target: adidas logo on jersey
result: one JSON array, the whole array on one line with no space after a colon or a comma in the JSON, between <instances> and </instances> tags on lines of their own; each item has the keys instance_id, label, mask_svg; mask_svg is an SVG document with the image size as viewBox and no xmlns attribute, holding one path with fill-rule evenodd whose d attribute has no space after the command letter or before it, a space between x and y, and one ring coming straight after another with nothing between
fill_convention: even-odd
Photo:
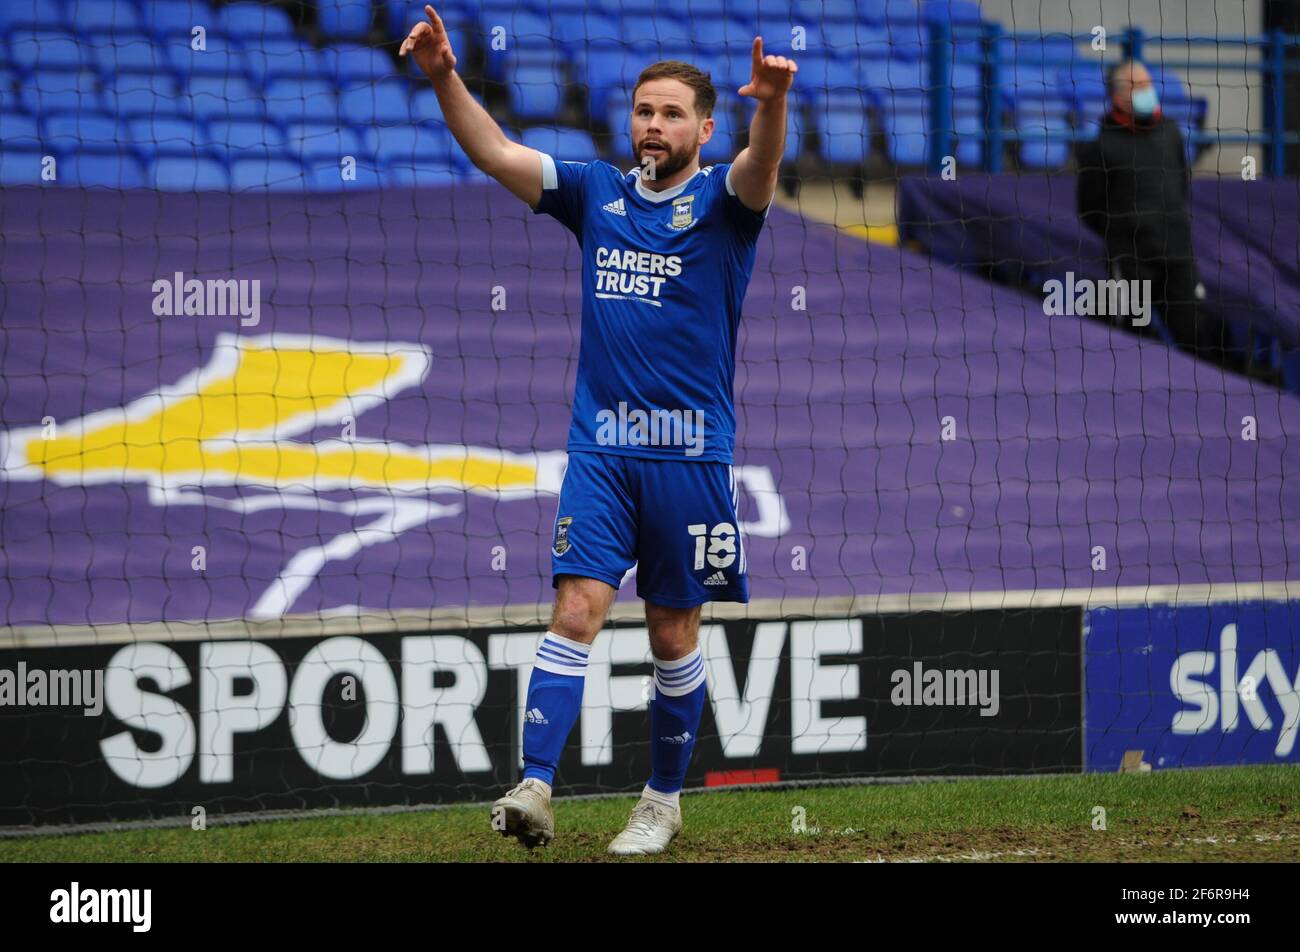
<instances>
[{"instance_id":1,"label":"adidas logo on jersey","mask_svg":"<svg viewBox=\"0 0 1300 952\"><path fill-rule=\"evenodd\" d=\"M545 725L550 723L544 716L540 709L536 707L527 711L525 715L525 721L529 723Z\"/></svg>"},{"instance_id":2,"label":"adidas logo on jersey","mask_svg":"<svg viewBox=\"0 0 1300 952\"><path fill-rule=\"evenodd\" d=\"M619 199L605 204L602 208L608 212L626 217L626 213L624 199L620 197Z\"/></svg>"},{"instance_id":3,"label":"adidas logo on jersey","mask_svg":"<svg viewBox=\"0 0 1300 952\"><path fill-rule=\"evenodd\" d=\"M702 582L707 585L724 585L728 584L726 576L724 572L720 570Z\"/></svg>"},{"instance_id":4,"label":"adidas logo on jersey","mask_svg":"<svg viewBox=\"0 0 1300 952\"><path fill-rule=\"evenodd\" d=\"M690 741L693 736L687 731L680 735L659 737L659 740L667 743L679 745L684 745Z\"/></svg>"}]
</instances>

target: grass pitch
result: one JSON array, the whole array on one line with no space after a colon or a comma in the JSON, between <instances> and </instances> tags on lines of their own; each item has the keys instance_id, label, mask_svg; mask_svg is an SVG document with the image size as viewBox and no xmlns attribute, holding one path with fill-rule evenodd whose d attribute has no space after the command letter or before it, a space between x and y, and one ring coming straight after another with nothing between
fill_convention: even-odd
<instances>
[{"instance_id":1,"label":"grass pitch","mask_svg":"<svg viewBox=\"0 0 1300 952\"><path fill-rule=\"evenodd\" d=\"M683 795L684 831L664 856L625 860L606 856L605 847L626 821L633 797L556 802L557 837L552 846L530 851L490 830L488 804L397 814L358 814L181 829L135 829L118 832L0 840L0 862L31 861L105 862L346 862L351 861L460 862L912 861L916 862L1171 861L1293 861L1300 853L1300 768L1295 765L1160 771L1144 775L1088 775L769 790L727 790Z\"/></svg>"}]
</instances>

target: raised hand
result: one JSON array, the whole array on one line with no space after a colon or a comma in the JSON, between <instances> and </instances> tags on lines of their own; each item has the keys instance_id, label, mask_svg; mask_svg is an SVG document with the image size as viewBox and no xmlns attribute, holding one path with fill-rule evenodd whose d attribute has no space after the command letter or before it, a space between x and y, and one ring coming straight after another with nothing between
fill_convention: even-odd
<instances>
[{"instance_id":1,"label":"raised hand","mask_svg":"<svg viewBox=\"0 0 1300 952\"><path fill-rule=\"evenodd\" d=\"M421 21L414 26L400 47L399 54L403 57L410 53L418 67L431 79L437 79L454 71L457 61L444 25L432 6L426 4L425 10L429 22Z\"/></svg>"},{"instance_id":2,"label":"raised hand","mask_svg":"<svg viewBox=\"0 0 1300 952\"><path fill-rule=\"evenodd\" d=\"M754 38L752 50L752 69L750 82L739 89L738 94L764 101L768 101L784 96L791 87L797 68L795 61L782 56L769 55L765 57L762 51L762 36Z\"/></svg>"}]
</instances>

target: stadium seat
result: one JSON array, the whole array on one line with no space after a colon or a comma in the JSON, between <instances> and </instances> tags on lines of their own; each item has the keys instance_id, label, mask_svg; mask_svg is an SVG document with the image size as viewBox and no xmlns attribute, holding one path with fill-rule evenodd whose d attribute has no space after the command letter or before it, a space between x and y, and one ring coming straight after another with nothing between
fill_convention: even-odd
<instances>
[{"instance_id":1,"label":"stadium seat","mask_svg":"<svg viewBox=\"0 0 1300 952\"><path fill-rule=\"evenodd\" d=\"M510 106L514 115L524 120L558 120L562 110L566 85L562 75L548 68L526 65L515 68L507 78Z\"/></svg>"},{"instance_id":2,"label":"stadium seat","mask_svg":"<svg viewBox=\"0 0 1300 952\"><path fill-rule=\"evenodd\" d=\"M268 40L294 37L294 26L288 11L265 3L249 2L236 2L220 9L220 21L225 33L232 36L246 38L250 45L257 45Z\"/></svg>"},{"instance_id":3,"label":"stadium seat","mask_svg":"<svg viewBox=\"0 0 1300 952\"><path fill-rule=\"evenodd\" d=\"M100 110L101 106L98 77L91 71L61 73L55 72L42 72L29 77L24 83L19 94L19 101L25 110L37 116L48 116L61 113L77 113Z\"/></svg>"},{"instance_id":4,"label":"stadium seat","mask_svg":"<svg viewBox=\"0 0 1300 952\"><path fill-rule=\"evenodd\" d=\"M369 34L373 21L373 11L369 0L317 0L318 23L322 32L332 39L351 39L362 40Z\"/></svg>"},{"instance_id":5,"label":"stadium seat","mask_svg":"<svg viewBox=\"0 0 1300 952\"><path fill-rule=\"evenodd\" d=\"M43 185L42 173L43 163L43 154L39 151L12 151L6 148L0 151L0 186L10 187L25 185Z\"/></svg>"},{"instance_id":6,"label":"stadium seat","mask_svg":"<svg viewBox=\"0 0 1300 952\"><path fill-rule=\"evenodd\" d=\"M72 187L101 187L118 189L146 187L146 177L136 158L128 153L119 151L108 153L74 153L66 155L59 159L57 167L57 180L60 185Z\"/></svg>"},{"instance_id":7,"label":"stadium seat","mask_svg":"<svg viewBox=\"0 0 1300 952\"><path fill-rule=\"evenodd\" d=\"M188 103L178 95L177 89L170 77L162 74L124 74L116 77L111 85L105 87L102 97L107 111L124 119L138 116L155 117L174 117L189 113Z\"/></svg>"},{"instance_id":8,"label":"stadium seat","mask_svg":"<svg viewBox=\"0 0 1300 952\"><path fill-rule=\"evenodd\" d=\"M140 8L140 19L143 29L161 41L173 42L181 39L187 47L195 26L203 26L209 40L215 34L220 35L220 18L214 9L204 0L142 0Z\"/></svg>"},{"instance_id":9,"label":"stadium seat","mask_svg":"<svg viewBox=\"0 0 1300 952\"><path fill-rule=\"evenodd\" d=\"M929 110L927 97L921 93L913 91L897 91L883 100L880 110L881 125L887 158L897 166L922 166L928 161L928 124Z\"/></svg>"},{"instance_id":10,"label":"stadium seat","mask_svg":"<svg viewBox=\"0 0 1300 952\"><path fill-rule=\"evenodd\" d=\"M568 59L576 64L581 64L589 50L599 47L621 48L621 29L619 20L598 11L588 11L581 14L565 17L556 17L552 24L553 35Z\"/></svg>"},{"instance_id":11,"label":"stadium seat","mask_svg":"<svg viewBox=\"0 0 1300 952\"><path fill-rule=\"evenodd\" d=\"M381 168L394 163L403 163L439 161L451 162L454 146L449 131L433 123L420 126L412 125L370 128L363 136L366 153L373 156Z\"/></svg>"},{"instance_id":12,"label":"stadium seat","mask_svg":"<svg viewBox=\"0 0 1300 952\"><path fill-rule=\"evenodd\" d=\"M624 49L599 46L590 50L585 57L581 79L589 88L589 115L603 115L606 111L607 101L612 89L631 89L643 68L647 65L643 58Z\"/></svg>"},{"instance_id":13,"label":"stadium seat","mask_svg":"<svg viewBox=\"0 0 1300 952\"><path fill-rule=\"evenodd\" d=\"M1071 144L1068 140L1071 130L1068 118L1068 107L1058 100L1037 100L1025 99L1018 104L1014 112L1015 126L1021 137L1017 151L1021 162L1026 168L1051 169L1064 166L1068 160L1071 152Z\"/></svg>"},{"instance_id":14,"label":"stadium seat","mask_svg":"<svg viewBox=\"0 0 1300 952\"><path fill-rule=\"evenodd\" d=\"M334 124L339 123L340 111L333 84L325 79L276 78L267 84L264 91L264 98L270 118L287 126L293 123L307 121Z\"/></svg>"},{"instance_id":15,"label":"stadium seat","mask_svg":"<svg viewBox=\"0 0 1300 952\"><path fill-rule=\"evenodd\" d=\"M410 102L415 88L410 80L403 77L394 77L347 89L339 94L340 117L346 122L365 127L377 124L406 124L411 121Z\"/></svg>"},{"instance_id":16,"label":"stadium seat","mask_svg":"<svg viewBox=\"0 0 1300 952\"><path fill-rule=\"evenodd\" d=\"M183 82L190 76L243 78L249 74L242 49L219 34L209 34L207 49L194 51L188 44L169 43L171 62Z\"/></svg>"},{"instance_id":17,"label":"stadium seat","mask_svg":"<svg viewBox=\"0 0 1300 952\"><path fill-rule=\"evenodd\" d=\"M733 17L719 17L715 19L702 19L695 23L693 31L695 44L700 48L717 56L734 51L749 51L754 35L749 24Z\"/></svg>"},{"instance_id":18,"label":"stadium seat","mask_svg":"<svg viewBox=\"0 0 1300 952\"><path fill-rule=\"evenodd\" d=\"M0 37L10 30L61 30L65 23L62 10L59 4L43 0L5 0L0 6Z\"/></svg>"},{"instance_id":19,"label":"stadium seat","mask_svg":"<svg viewBox=\"0 0 1300 952\"><path fill-rule=\"evenodd\" d=\"M391 58L379 49L353 44L338 44L327 54L333 61L330 65L340 87L356 86L394 75L395 71Z\"/></svg>"},{"instance_id":20,"label":"stadium seat","mask_svg":"<svg viewBox=\"0 0 1300 952\"><path fill-rule=\"evenodd\" d=\"M809 127L804 116L803 99L793 92L787 95L787 129L782 162L793 163L806 146L804 140ZM755 100L747 97L742 99L744 127L747 129L752 121L757 105Z\"/></svg>"},{"instance_id":21,"label":"stadium seat","mask_svg":"<svg viewBox=\"0 0 1300 952\"><path fill-rule=\"evenodd\" d=\"M943 22L954 24L981 24L982 16L978 4L969 0L924 0L921 9L922 18L928 23Z\"/></svg>"},{"instance_id":22,"label":"stadium seat","mask_svg":"<svg viewBox=\"0 0 1300 952\"><path fill-rule=\"evenodd\" d=\"M244 119L213 119L207 123L208 139L217 157L228 162L238 158L267 156L283 151L285 143L279 128L269 123Z\"/></svg>"},{"instance_id":23,"label":"stadium seat","mask_svg":"<svg viewBox=\"0 0 1300 952\"><path fill-rule=\"evenodd\" d=\"M40 128L40 122L36 116L6 109L0 111L0 151L42 151L42 136Z\"/></svg>"},{"instance_id":24,"label":"stadium seat","mask_svg":"<svg viewBox=\"0 0 1300 952\"><path fill-rule=\"evenodd\" d=\"M954 101L953 130L957 139L956 157L960 165L966 168L980 167L984 160L985 145L984 138L984 119L982 107Z\"/></svg>"},{"instance_id":25,"label":"stadium seat","mask_svg":"<svg viewBox=\"0 0 1300 952\"><path fill-rule=\"evenodd\" d=\"M874 62L889 59L891 55L889 33L881 26L857 22L850 24L844 24L824 34L824 42L827 50L834 57L862 62ZM796 60L801 63L801 58L796 55Z\"/></svg>"},{"instance_id":26,"label":"stadium seat","mask_svg":"<svg viewBox=\"0 0 1300 952\"><path fill-rule=\"evenodd\" d=\"M34 72L38 66L42 74L65 71L76 72L94 65L84 45L70 33L60 30L23 30L10 33L8 48L8 62L23 74Z\"/></svg>"},{"instance_id":27,"label":"stadium seat","mask_svg":"<svg viewBox=\"0 0 1300 952\"><path fill-rule=\"evenodd\" d=\"M125 125L123 141L132 144L142 155L196 159L210 157L206 135L202 128L190 119L163 115L149 115L130 120Z\"/></svg>"},{"instance_id":28,"label":"stadium seat","mask_svg":"<svg viewBox=\"0 0 1300 952\"><path fill-rule=\"evenodd\" d=\"M416 92L410 103L411 120L417 123L433 121L445 124L443 113L435 90L431 88L423 88Z\"/></svg>"},{"instance_id":29,"label":"stadium seat","mask_svg":"<svg viewBox=\"0 0 1300 952\"><path fill-rule=\"evenodd\" d=\"M450 165L443 163L429 163L431 164L393 165L383 168L380 177L383 187L424 187L451 186L461 182L461 174Z\"/></svg>"},{"instance_id":30,"label":"stadium seat","mask_svg":"<svg viewBox=\"0 0 1300 952\"><path fill-rule=\"evenodd\" d=\"M43 140L47 147L60 154L66 155L78 152L99 154L116 153L120 150L119 140L121 132L117 118L107 114L88 111L50 116L45 121L45 134Z\"/></svg>"},{"instance_id":31,"label":"stadium seat","mask_svg":"<svg viewBox=\"0 0 1300 952\"><path fill-rule=\"evenodd\" d=\"M590 135L586 131L565 127L551 127L539 126L524 130L521 136L522 144L560 160L571 161L593 161L598 157L595 145Z\"/></svg>"},{"instance_id":32,"label":"stadium seat","mask_svg":"<svg viewBox=\"0 0 1300 952\"><path fill-rule=\"evenodd\" d=\"M91 61L102 77L107 81L120 74L131 73L168 73L174 69L170 56L170 46L158 43L144 33L120 33L116 34L98 34L91 37L87 44Z\"/></svg>"},{"instance_id":33,"label":"stadium seat","mask_svg":"<svg viewBox=\"0 0 1300 952\"><path fill-rule=\"evenodd\" d=\"M298 161L285 157L275 158L256 158L236 159L230 163L231 190L237 192L255 190L282 191L302 191L305 187L305 178L302 166Z\"/></svg>"},{"instance_id":34,"label":"stadium seat","mask_svg":"<svg viewBox=\"0 0 1300 952\"><path fill-rule=\"evenodd\" d=\"M345 189L372 189L380 186L380 173L371 160L358 158L357 163L351 167L351 178L343 179L343 168L339 159L319 159L305 163L304 188L314 191L337 191Z\"/></svg>"},{"instance_id":35,"label":"stadium seat","mask_svg":"<svg viewBox=\"0 0 1300 952\"><path fill-rule=\"evenodd\" d=\"M118 32L129 33L138 31L142 27L136 5L128 0L63 0L63 15L65 24L75 28L79 35L86 36Z\"/></svg>"},{"instance_id":36,"label":"stadium seat","mask_svg":"<svg viewBox=\"0 0 1300 952\"><path fill-rule=\"evenodd\" d=\"M700 160L702 165L732 161L737 151L735 141L739 108L738 95L720 91L713 116L714 126L712 138L701 148Z\"/></svg>"},{"instance_id":37,"label":"stadium seat","mask_svg":"<svg viewBox=\"0 0 1300 952\"><path fill-rule=\"evenodd\" d=\"M645 56L662 49L692 49L696 42L693 29L684 22L662 16L638 16L632 15L623 17L620 24L621 37L630 49L639 51Z\"/></svg>"},{"instance_id":38,"label":"stadium seat","mask_svg":"<svg viewBox=\"0 0 1300 952\"><path fill-rule=\"evenodd\" d=\"M269 38L252 47L245 47L244 60L250 77L261 86L273 79L281 77L320 78L326 69L318 51L295 38Z\"/></svg>"},{"instance_id":39,"label":"stadium seat","mask_svg":"<svg viewBox=\"0 0 1300 952\"><path fill-rule=\"evenodd\" d=\"M149 171L149 180L154 188L162 190L185 191L208 191L212 190L227 191L231 185L225 165L210 158L201 157L187 158L168 156L161 156L153 162Z\"/></svg>"},{"instance_id":40,"label":"stadium seat","mask_svg":"<svg viewBox=\"0 0 1300 952\"><path fill-rule=\"evenodd\" d=\"M864 160L870 149L871 136L867 113L868 97L864 92L841 91L829 96L814 98L812 102L814 125L817 130L821 157L828 162L837 165L858 165Z\"/></svg>"},{"instance_id":41,"label":"stadium seat","mask_svg":"<svg viewBox=\"0 0 1300 952\"><path fill-rule=\"evenodd\" d=\"M265 112L264 98L243 76L192 76L187 87L190 110L195 117L202 120L230 118L262 118Z\"/></svg>"}]
</instances>

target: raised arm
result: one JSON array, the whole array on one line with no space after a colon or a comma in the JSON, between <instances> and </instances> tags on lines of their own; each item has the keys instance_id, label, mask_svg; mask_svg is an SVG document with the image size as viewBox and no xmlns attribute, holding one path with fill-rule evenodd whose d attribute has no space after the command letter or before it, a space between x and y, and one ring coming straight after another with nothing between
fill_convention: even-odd
<instances>
[{"instance_id":1,"label":"raised arm","mask_svg":"<svg viewBox=\"0 0 1300 952\"><path fill-rule=\"evenodd\" d=\"M754 211L762 211L772 200L785 147L787 120L786 97L797 71L795 62L782 56L763 56L761 37L755 37L752 49L752 72L750 82L738 90L739 94L753 97L759 102L750 127L749 144L733 161L730 174L732 187L743 204Z\"/></svg>"},{"instance_id":2,"label":"raised arm","mask_svg":"<svg viewBox=\"0 0 1300 952\"><path fill-rule=\"evenodd\" d=\"M540 153L508 139L494 120L473 97L455 71L456 58L444 25L432 6L425 5L428 22L422 21L414 26L398 51L402 57L410 55L433 84L448 128L474 165L531 206L536 206L542 196L542 171Z\"/></svg>"}]
</instances>

